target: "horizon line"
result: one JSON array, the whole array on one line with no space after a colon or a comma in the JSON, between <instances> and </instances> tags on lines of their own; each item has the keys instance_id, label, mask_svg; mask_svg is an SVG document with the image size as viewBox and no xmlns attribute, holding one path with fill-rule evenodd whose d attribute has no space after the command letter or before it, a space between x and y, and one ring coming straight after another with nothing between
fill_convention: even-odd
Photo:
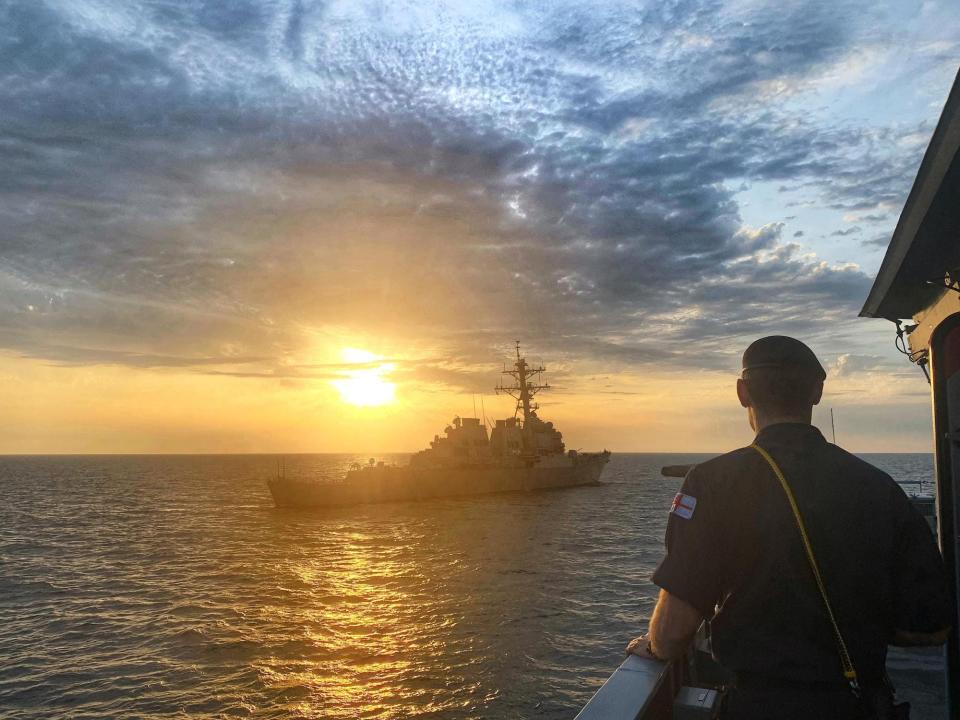
<instances>
[{"instance_id":1,"label":"horizon line","mask_svg":"<svg viewBox=\"0 0 960 720\"><path fill-rule=\"evenodd\" d=\"M245 451L233 452L211 451L167 452L75 452L64 451L42 452L0 452L0 458L35 457L162 457L187 457L206 456L215 457L238 456L297 456L320 455L355 455L362 456L411 455L420 451L302 451L290 452L268 451ZM611 454L634 455L704 455L719 456L742 448L735 448L721 451L665 450L610 450ZM867 451L841 448L853 454L891 455L898 454L933 454L933 450L921 451ZM601 452L599 451L582 451L586 452Z\"/></svg>"}]
</instances>

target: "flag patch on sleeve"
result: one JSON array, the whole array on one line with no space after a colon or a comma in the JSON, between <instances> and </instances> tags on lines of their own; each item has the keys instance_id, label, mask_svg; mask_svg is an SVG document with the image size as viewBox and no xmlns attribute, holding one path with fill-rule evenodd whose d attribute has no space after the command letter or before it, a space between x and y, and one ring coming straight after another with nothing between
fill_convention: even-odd
<instances>
[{"instance_id":1,"label":"flag patch on sleeve","mask_svg":"<svg viewBox=\"0 0 960 720\"><path fill-rule=\"evenodd\" d=\"M697 502L695 497L681 493L677 493L672 503L670 513L674 514L685 519L692 519Z\"/></svg>"}]
</instances>

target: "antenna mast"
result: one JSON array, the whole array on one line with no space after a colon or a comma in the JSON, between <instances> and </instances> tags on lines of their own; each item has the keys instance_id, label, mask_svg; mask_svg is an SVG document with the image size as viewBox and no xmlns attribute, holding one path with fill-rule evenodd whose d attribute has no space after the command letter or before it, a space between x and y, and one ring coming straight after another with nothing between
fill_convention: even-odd
<instances>
[{"instance_id":1,"label":"antenna mast","mask_svg":"<svg viewBox=\"0 0 960 720\"><path fill-rule=\"evenodd\" d=\"M534 395L541 390L550 389L549 385L541 382L541 375L545 370L544 366L531 367L520 353L520 341L515 341L516 359L513 370L504 368L501 375L510 375L515 382L507 387L502 381L495 388L496 394L508 394L516 400L515 417L522 411L523 415L524 427L532 417L536 417L535 412L539 407L533 400Z\"/></svg>"}]
</instances>

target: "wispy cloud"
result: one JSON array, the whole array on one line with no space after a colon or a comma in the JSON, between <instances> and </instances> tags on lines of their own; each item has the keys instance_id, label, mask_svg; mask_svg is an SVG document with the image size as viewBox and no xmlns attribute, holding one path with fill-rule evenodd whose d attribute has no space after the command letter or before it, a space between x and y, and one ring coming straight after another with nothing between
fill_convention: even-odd
<instances>
[{"instance_id":1,"label":"wispy cloud","mask_svg":"<svg viewBox=\"0 0 960 720\"><path fill-rule=\"evenodd\" d=\"M739 339L771 330L810 336L853 317L871 280L855 265L826 263L782 237L781 207L759 228L746 227L735 197L741 182L817 183L826 205L873 223L902 203L923 147L909 138L929 135L938 108L922 107L913 115L823 122L817 95L838 84L879 82L855 59L882 42L906 43L895 22L869 3L786 3L768 7L687 0L678 3L562 2L530 7L498 2L183 3L175 9L146 2L19 3L0 9L0 189L0 345L59 363L112 363L260 376L295 375L314 331L330 327L361 328L445 347L450 357L489 356L490 346L523 334L548 351L628 365L678 363L704 368L727 367ZM960 45L952 24L929 19L922 31L933 49L917 56L917 71L940 73ZM479 386L469 372L435 365L409 373L467 387ZM832 231L839 239L861 230L856 226Z\"/></svg>"}]
</instances>

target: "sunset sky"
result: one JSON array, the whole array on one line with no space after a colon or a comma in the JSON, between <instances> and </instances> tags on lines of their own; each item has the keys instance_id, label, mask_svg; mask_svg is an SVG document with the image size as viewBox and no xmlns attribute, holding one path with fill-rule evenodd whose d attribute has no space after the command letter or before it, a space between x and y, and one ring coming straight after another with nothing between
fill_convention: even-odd
<instances>
[{"instance_id":1,"label":"sunset sky","mask_svg":"<svg viewBox=\"0 0 960 720\"><path fill-rule=\"evenodd\" d=\"M418 450L456 415L473 415L474 397L490 417L512 415L510 400L491 394L516 339L551 371L540 415L557 423L570 447L622 451L725 451L751 439L733 389L742 350L755 337L782 332L807 340L830 370L824 402L815 419L824 428L835 408L838 442L858 451L926 451L930 448L929 393L921 372L895 351L891 323L857 318L960 62L960 4L953 2L710 2L420 0L404 2L39 0L0 7L0 379L0 452L377 452Z\"/></svg>"}]
</instances>

